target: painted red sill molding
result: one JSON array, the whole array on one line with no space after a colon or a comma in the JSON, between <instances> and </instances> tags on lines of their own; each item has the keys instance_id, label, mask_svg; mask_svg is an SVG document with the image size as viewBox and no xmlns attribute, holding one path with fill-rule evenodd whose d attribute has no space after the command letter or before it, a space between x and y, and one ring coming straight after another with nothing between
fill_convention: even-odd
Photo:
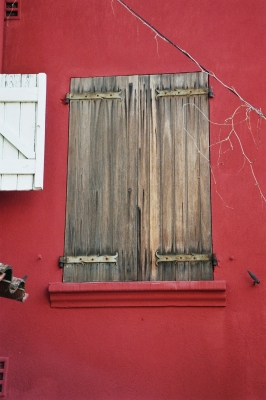
<instances>
[{"instance_id":1,"label":"painted red sill molding","mask_svg":"<svg viewBox=\"0 0 266 400\"><path fill-rule=\"evenodd\" d=\"M226 304L226 281L139 281L137 282L101 282L79 283L66 283L58 282L50 283L48 288L51 305L51 307L68 308L91 307L150 307L154 306L165 307L171 306L200 307L224 307Z\"/></svg>"}]
</instances>

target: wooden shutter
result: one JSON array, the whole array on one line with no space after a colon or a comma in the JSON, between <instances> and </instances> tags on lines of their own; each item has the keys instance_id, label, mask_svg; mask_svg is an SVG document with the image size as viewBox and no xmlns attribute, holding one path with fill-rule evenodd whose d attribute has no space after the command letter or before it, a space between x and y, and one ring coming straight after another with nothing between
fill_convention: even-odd
<instances>
[{"instance_id":1,"label":"wooden shutter","mask_svg":"<svg viewBox=\"0 0 266 400\"><path fill-rule=\"evenodd\" d=\"M44 151L45 117L46 81L46 75L42 73L37 75L0 75L0 183L0 190L38 190L43 188Z\"/></svg>"},{"instance_id":2,"label":"wooden shutter","mask_svg":"<svg viewBox=\"0 0 266 400\"><path fill-rule=\"evenodd\" d=\"M71 264L64 267L64 281L86 281L137 280L137 228L138 223L136 210L137 204L137 135L138 125L137 96L138 82L137 77L118 77L116 78L102 78L72 79L71 92L75 93L90 92L115 92L122 91L121 100L89 100L71 101L70 108L69 164L68 169L67 214L65 241L65 256L100 255L110 256L118 253L117 264L113 263Z\"/></svg>"},{"instance_id":3,"label":"wooden shutter","mask_svg":"<svg viewBox=\"0 0 266 400\"><path fill-rule=\"evenodd\" d=\"M139 147L144 150L138 160L139 172L139 195L138 204L141 211L141 218L142 236L140 248L140 255L139 274L142 280L191 280L212 279L212 262L161 262L156 265L156 250L160 254L212 254L211 228L209 152L208 95L173 96L156 98L156 90L175 90L175 88L191 89L206 88L208 83L206 74L200 73L191 74L146 76L140 77L141 96L140 103L141 126L139 132Z\"/></svg>"},{"instance_id":4,"label":"wooden shutter","mask_svg":"<svg viewBox=\"0 0 266 400\"><path fill-rule=\"evenodd\" d=\"M155 254L212 254L211 232L209 150L208 93L185 96L164 96L156 98L158 90L190 89L207 88L207 76L203 72L191 74L100 78L72 79L71 93L121 91L122 100L71 100L70 117L69 158L65 250L65 256L113 255L118 253L117 263L66 263L64 269L64 281L152 280L212 280L212 261L159 262Z\"/></svg>"}]
</instances>

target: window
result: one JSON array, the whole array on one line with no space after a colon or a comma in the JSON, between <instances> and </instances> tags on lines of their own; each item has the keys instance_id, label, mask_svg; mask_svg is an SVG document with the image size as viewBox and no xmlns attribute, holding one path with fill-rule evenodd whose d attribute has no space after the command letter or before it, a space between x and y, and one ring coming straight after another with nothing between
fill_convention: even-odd
<instances>
[{"instance_id":1,"label":"window","mask_svg":"<svg viewBox=\"0 0 266 400\"><path fill-rule=\"evenodd\" d=\"M20 19L20 1L5 1L5 19L9 20L10 19Z\"/></svg>"},{"instance_id":2,"label":"window","mask_svg":"<svg viewBox=\"0 0 266 400\"><path fill-rule=\"evenodd\" d=\"M60 257L64 267L63 282L178 280L213 280L211 225L209 151L208 90L207 74L202 73L145 76L84 78L71 79L69 138L69 148L65 245L64 257Z\"/></svg>"}]
</instances>

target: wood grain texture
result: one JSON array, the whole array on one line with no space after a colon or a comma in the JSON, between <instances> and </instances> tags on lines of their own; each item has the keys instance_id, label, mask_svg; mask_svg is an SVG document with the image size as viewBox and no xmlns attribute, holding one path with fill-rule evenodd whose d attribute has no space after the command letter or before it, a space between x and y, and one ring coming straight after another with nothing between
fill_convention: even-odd
<instances>
[{"instance_id":1,"label":"wood grain texture","mask_svg":"<svg viewBox=\"0 0 266 400\"><path fill-rule=\"evenodd\" d=\"M170 262L160 263L156 267L154 255L157 249L161 254L186 253L212 253L211 230L209 152L208 101L207 95L201 95L186 97L163 97L155 100L156 89L167 90L207 87L207 78L204 73L193 74L167 75L139 77L140 91L141 97L139 114L143 120L140 127L139 138L139 153L143 155L139 162L139 199L138 203L142 217L141 222L140 265L141 276L153 280L191 280L212 279L212 267L211 262ZM143 193L149 194L144 198ZM144 160L146 154L146 164Z\"/></svg>"},{"instance_id":2,"label":"wood grain texture","mask_svg":"<svg viewBox=\"0 0 266 400\"><path fill-rule=\"evenodd\" d=\"M98 92L103 91L117 91L122 90L122 101L116 100L103 100L75 101L71 102L70 124L68 182L67 205L67 220L65 240L65 255L83 255L87 254L112 255L119 252L117 265L110 263L101 263L81 266L77 265L69 265L64 268L64 281L104 281L137 280L137 274L137 131L138 124L137 101L137 77L132 77L72 79L71 92L78 93L84 91Z\"/></svg>"},{"instance_id":3,"label":"wood grain texture","mask_svg":"<svg viewBox=\"0 0 266 400\"><path fill-rule=\"evenodd\" d=\"M65 256L119 254L117 266L106 263L86 265L66 265L64 269L64 281L178 280L213 280L211 262L161 262L157 266L155 254L158 249L160 254L191 253L212 253L211 229L209 152L208 98L206 94L189 96L161 97L156 100L156 90L173 90L177 88L206 88L208 84L206 73L190 73L189 74L99 78L72 79L71 93L116 91L121 90L122 100L85 100L71 101L66 233L65 238Z\"/></svg>"}]
</instances>

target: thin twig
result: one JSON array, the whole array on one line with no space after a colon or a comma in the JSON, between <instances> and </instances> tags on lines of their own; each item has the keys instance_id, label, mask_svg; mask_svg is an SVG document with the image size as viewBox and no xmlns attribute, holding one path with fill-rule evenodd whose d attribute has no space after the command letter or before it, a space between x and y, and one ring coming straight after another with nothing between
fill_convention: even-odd
<instances>
[{"instance_id":1,"label":"thin twig","mask_svg":"<svg viewBox=\"0 0 266 400\"><path fill-rule=\"evenodd\" d=\"M135 11L129 6L121 0L116 0L124 7L133 15L156 34L156 38L159 37L166 42L182 53L198 66L199 69L207 74L212 77L224 87L237 96L245 105L256 113L262 118L266 120L266 116L262 112L261 110L253 106L248 102L237 92L235 88L229 86L220 80L214 73L210 71L202 65L196 60L186 51L177 45L164 35L156 28L152 25Z\"/></svg>"}]
</instances>

